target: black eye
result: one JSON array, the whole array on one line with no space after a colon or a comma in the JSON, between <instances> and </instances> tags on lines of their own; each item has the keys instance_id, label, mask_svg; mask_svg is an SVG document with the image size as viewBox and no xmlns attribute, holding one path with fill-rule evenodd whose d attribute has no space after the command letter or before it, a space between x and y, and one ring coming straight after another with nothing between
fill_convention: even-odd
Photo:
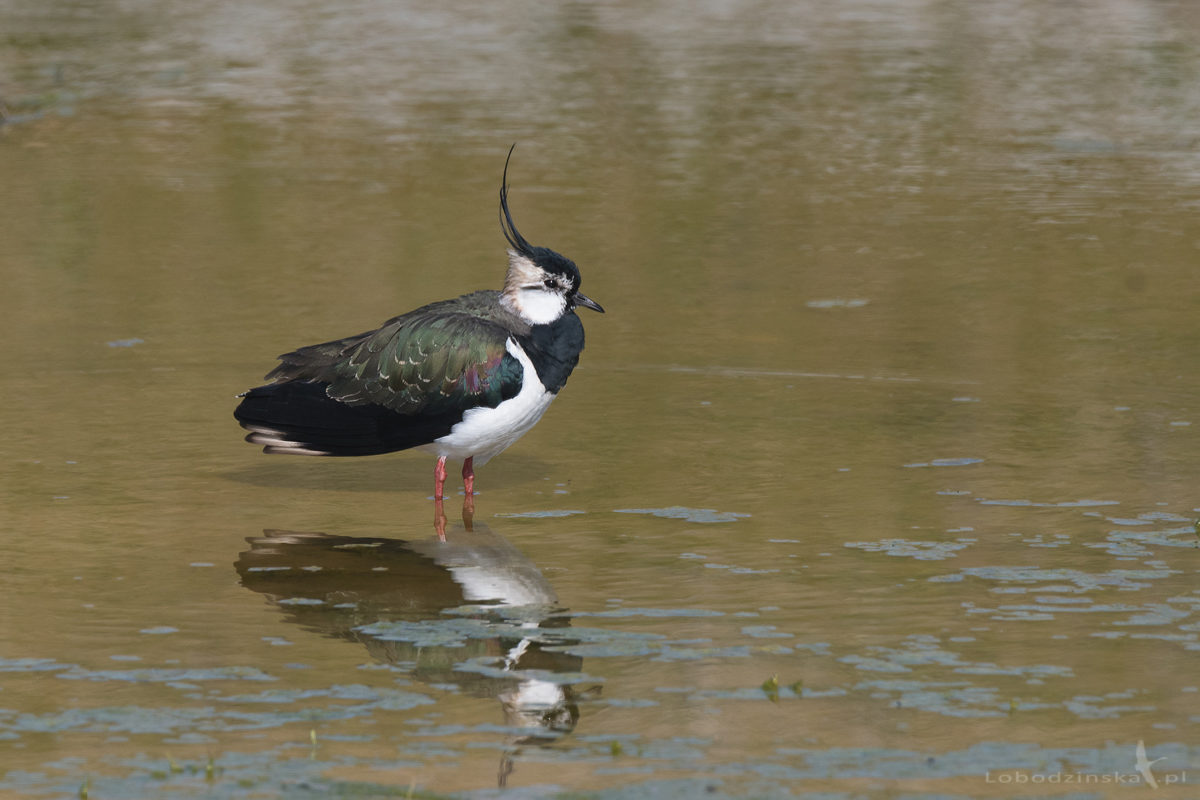
<instances>
[{"instance_id":1,"label":"black eye","mask_svg":"<svg viewBox=\"0 0 1200 800\"><path fill-rule=\"evenodd\" d=\"M550 278L548 278L543 281L543 285L548 289L554 290L558 288L557 280Z\"/></svg>"}]
</instances>

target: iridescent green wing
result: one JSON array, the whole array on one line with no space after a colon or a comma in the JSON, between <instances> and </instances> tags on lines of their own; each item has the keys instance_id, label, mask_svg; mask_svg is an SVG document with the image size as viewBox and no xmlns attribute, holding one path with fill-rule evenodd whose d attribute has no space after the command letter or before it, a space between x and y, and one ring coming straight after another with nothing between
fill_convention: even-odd
<instances>
[{"instance_id":1,"label":"iridescent green wing","mask_svg":"<svg viewBox=\"0 0 1200 800\"><path fill-rule=\"evenodd\" d=\"M462 411L481 405L494 407L520 390L523 368L506 350L509 331L495 322L458 309L450 302L425 307L390 321L377 331L367 334L343 351L342 358L329 366L329 396L351 405L374 403L405 415Z\"/></svg>"}]
</instances>

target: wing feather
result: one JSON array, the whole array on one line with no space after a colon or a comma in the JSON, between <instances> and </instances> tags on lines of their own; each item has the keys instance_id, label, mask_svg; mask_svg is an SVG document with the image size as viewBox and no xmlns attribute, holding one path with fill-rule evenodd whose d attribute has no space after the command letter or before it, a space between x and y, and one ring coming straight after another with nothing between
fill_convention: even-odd
<instances>
[{"instance_id":1,"label":"wing feather","mask_svg":"<svg viewBox=\"0 0 1200 800\"><path fill-rule=\"evenodd\" d=\"M279 357L282 363L266 377L276 382L300 380L325 382L329 397L352 406L374 404L404 415L424 415L466 410L481 405L494 407L520 390L523 368L505 349L511 332L497 320L481 313L473 295L453 301L432 304L393 319L376 331L307 347Z\"/></svg>"}]
</instances>

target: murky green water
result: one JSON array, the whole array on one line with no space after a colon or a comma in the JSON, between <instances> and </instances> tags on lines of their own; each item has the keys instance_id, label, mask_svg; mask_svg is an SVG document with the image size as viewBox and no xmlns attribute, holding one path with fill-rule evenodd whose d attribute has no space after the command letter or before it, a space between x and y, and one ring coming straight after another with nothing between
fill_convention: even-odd
<instances>
[{"instance_id":1,"label":"murky green water","mask_svg":"<svg viewBox=\"0 0 1200 800\"><path fill-rule=\"evenodd\" d=\"M1200 593L1197 589L1200 189L1200 16L1189 2L1034 3L484 4L146 3L0 3L1 332L5 343L1 410L0 795L39 797L558 797L1123 797L1150 792L1135 759L1141 741L1161 797L1193 797L1200 782ZM606 315L585 317L589 346L563 395L532 434L480 471L472 531L452 513L445 545L435 541L431 457L407 454L362 460L274 459L243 443L230 411L281 351L365 329L421 303L499 284L505 263L494 203L505 152L515 140L512 204L523 233L574 258Z\"/></svg>"}]
</instances>

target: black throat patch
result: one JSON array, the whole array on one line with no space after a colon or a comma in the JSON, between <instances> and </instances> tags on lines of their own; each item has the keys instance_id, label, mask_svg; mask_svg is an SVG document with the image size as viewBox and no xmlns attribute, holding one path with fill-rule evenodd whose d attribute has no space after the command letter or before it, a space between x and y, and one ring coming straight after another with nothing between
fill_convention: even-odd
<instances>
[{"instance_id":1,"label":"black throat patch","mask_svg":"<svg viewBox=\"0 0 1200 800\"><path fill-rule=\"evenodd\" d=\"M532 326L529 334L515 337L532 362L543 386L551 393L557 393L564 385L577 363L584 346L584 330L581 322L573 311L567 311L562 317L550 324Z\"/></svg>"}]
</instances>

